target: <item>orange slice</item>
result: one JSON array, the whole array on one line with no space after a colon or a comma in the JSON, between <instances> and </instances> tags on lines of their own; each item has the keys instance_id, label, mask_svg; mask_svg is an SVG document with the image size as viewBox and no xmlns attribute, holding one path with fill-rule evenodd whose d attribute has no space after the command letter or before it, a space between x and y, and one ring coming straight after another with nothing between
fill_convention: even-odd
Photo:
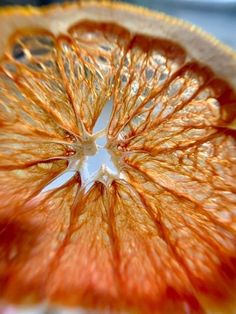
<instances>
[{"instance_id":1,"label":"orange slice","mask_svg":"<svg viewBox=\"0 0 236 314\"><path fill-rule=\"evenodd\" d=\"M0 126L0 295L3 304L29 305L45 302L50 306L63 306L115 313L234 313L236 263L236 196L235 192L236 170L236 53L194 27L165 15L122 4L102 2L83 3L56 5L41 9L29 8L9 8L0 11Z\"/></svg>"}]
</instances>

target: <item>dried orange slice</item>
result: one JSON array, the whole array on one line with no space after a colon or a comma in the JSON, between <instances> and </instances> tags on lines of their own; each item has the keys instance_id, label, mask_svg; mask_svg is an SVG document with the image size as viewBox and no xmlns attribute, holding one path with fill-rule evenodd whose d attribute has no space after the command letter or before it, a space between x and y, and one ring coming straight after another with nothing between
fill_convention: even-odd
<instances>
[{"instance_id":1,"label":"dried orange slice","mask_svg":"<svg viewBox=\"0 0 236 314\"><path fill-rule=\"evenodd\" d=\"M0 294L3 304L23 304L30 305L45 302L50 306L55 305L125 313L234 313L236 259L236 142L235 138L236 118L236 54L204 33L185 23L160 14L122 4L89 2L85 3L53 6L41 9L27 8L4 9L0 13L0 126Z\"/></svg>"}]
</instances>

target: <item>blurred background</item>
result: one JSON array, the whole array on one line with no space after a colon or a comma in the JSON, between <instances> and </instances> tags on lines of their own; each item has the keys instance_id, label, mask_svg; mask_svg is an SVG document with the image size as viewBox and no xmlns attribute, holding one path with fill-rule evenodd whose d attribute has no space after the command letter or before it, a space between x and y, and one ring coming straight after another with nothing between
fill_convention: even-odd
<instances>
[{"instance_id":1,"label":"blurred background","mask_svg":"<svg viewBox=\"0 0 236 314\"><path fill-rule=\"evenodd\" d=\"M199 26L236 50L236 0L127 0L125 1L121 0L119 1L140 5L155 10L162 11L170 15L172 15L188 21ZM48 4L54 2L61 2L64 0L0 0L0 5L18 4L25 5L29 4L39 6Z\"/></svg>"}]
</instances>

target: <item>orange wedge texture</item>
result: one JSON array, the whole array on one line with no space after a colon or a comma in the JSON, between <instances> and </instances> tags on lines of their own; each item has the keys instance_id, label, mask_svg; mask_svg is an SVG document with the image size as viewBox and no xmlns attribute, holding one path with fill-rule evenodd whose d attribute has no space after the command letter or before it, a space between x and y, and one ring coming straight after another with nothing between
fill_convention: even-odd
<instances>
[{"instance_id":1,"label":"orange wedge texture","mask_svg":"<svg viewBox=\"0 0 236 314\"><path fill-rule=\"evenodd\" d=\"M2 303L29 306L45 302L50 306L58 306L89 309L109 313L157 313L161 314L204 313L236 313L235 297L236 249L236 53L193 26L161 14L123 4L103 2L77 3L51 6L41 9L20 7L1 9L0 14L0 277L0 295ZM106 129L107 148L120 173L114 176L104 170L93 180L90 188L86 189L80 174L84 159L96 148L93 128L103 108L110 99L112 103L112 113ZM73 168L76 172L73 178L58 188L43 190L49 183L66 170Z\"/></svg>"}]
</instances>

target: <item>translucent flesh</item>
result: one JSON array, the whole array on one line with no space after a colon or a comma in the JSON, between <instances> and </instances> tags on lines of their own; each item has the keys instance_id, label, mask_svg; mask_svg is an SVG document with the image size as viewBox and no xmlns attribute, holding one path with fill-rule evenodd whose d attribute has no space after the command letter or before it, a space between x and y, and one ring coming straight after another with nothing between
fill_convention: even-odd
<instances>
[{"instance_id":1,"label":"translucent flesh","mask_svg":"<svg viewBox=\"0 0 236 314\"><path fill-rule=\"evenodd\" d=\"M0 294L3 301L14 303L36 303L44 301L65 305L117 311L133 311L143 313L205 313L202 297L217 304L233 298L236 264L236 196L235 192L236 170L236 139L235 134L236 96L227 83L215 77L211 70L188 57L180 46L173 42L131 34L120 26L86 21L73 26L57 38L45 30L19 30L10 40L0 65ZM93 134L93 129L107 101L113 105L110 121L104 126L107 138L106 147L120 173L114 175L103 169L97 177L91 178L90 189L86 188L83 173L84 159L94 155L98 133ZM76 176L61 186L47 190L47 186L67 170L76 170Z\"/></svg>"}]
</instances>

